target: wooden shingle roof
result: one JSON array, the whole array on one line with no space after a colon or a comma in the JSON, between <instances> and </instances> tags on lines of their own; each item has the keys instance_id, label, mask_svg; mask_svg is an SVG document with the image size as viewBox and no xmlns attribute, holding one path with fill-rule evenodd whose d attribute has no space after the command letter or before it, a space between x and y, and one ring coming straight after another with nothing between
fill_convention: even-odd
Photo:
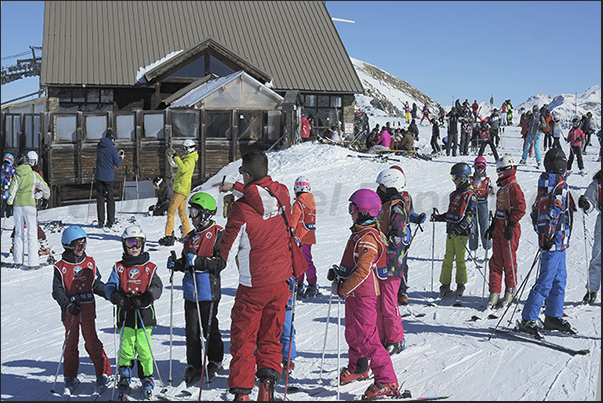
<instances>
[{"instance_id":1,"label":"wooden shingle roof","mask_svg":"<svg viewBox=\"0 0 603 403\"><path fill-rule=\"evenodd\" d=\"M363 88L323 1L52 1L48 0L45 4L41 85L66 85L135 86L137 72L174 52L185 51L209 39L215 41L273 78L273 90L324 91L350 93L362 93Z\"/></svg>"}]
</instances>

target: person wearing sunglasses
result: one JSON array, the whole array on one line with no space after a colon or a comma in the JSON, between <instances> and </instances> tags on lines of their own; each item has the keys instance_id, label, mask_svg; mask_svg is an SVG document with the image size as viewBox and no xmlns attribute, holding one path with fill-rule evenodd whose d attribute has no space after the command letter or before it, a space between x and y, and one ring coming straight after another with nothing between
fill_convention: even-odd
<instances>
[{"instance_id":1,"label":"person wearing sunglasses","mask_svg":"<svg viewBox=\"0 0 603 403\"><path fill-rule=\"evenodd\" d=\"M154 382L152 378L153 374L153 360L151 338L151 331L157 324L153 302L161 296L163 288L163 284L157 273L157 266L150 259L149 253L144 250L146 240L146 236L140 227L136 225L126 227L121 237L124 252L121 260L115 263L111 274L105 286L106 297L117 307L117 325L122 336L120 346L118 390L119 390L119 400L123 400L128 393L132 375L133 360L137 359L137 370L142 386L144 396L150 399L153 395Z\"/></svg>"},{"instance_id":2,"label":"person wearing sunglasses","mask_svg":"<svg viewBox=\"0 0 603 403\"><path fill-rule=\"evenodd\" d=\"M111 374L111 366L102 344L98 337L95 322L96 315L94 293L105 298L105 285L101 280L101 275L93 258L85 253L87 242L87 234L80 226L70 226L63 231L61 239L64 250L61 260L55 264L52 291L52 295L61 308L61 320L65 328L66 342L64 349L64 357L63 372L65 389L72 392L79 383L78 377L79 357L78 347L80 330L85 342L86 349L95 369L96 378L95 391L99 393L105 388Z\"/></svg>"},{"instance_id":3,"label":"person wearing sunglasses","mask_svg":"<svg viewBox=\"0 0 603 403\"><path fill-rule=\"evenodd\" d=\"M201 348L201 328L205 339L209 337L206 350L208 361L206 371L208 381L221 370L224 353L224 345L221 337L217 315L219 303L221 298L221 283L220 272L226 267L226 263L220 256L220 246L223 228L215 223L212 219L217 209L216 201L210 194L199 192L192 195L188 202L189 208L189 213L194 229L185 236L181 257L175 260L171 255L168 259L167 268L172 270L184 272L182 282L183 286L187 365L183 378L189 387L201 378L205 362Z\"/></svg>"}]
</instances>

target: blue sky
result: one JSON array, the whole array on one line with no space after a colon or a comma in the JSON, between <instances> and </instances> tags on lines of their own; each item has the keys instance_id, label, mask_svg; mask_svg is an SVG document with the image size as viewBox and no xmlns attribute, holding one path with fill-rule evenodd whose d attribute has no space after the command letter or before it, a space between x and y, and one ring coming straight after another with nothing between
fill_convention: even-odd
<instances>
[{"instance_id":1,"label":"blue sky","mask_svg":"<svg viewBox=\"0 0 603 403\"><path fill-rule=\"evenodd\" d=\"M362 1L327 1L326 5L332 17L356 21L354 23L334 22L350 56L374 65L407 82L443 105L450 105L453 98L487 101L492 94L497 105L507 98L517 105L538 92L552 95L581 92L601 82L601 1L498 2ZM43 14L43 1L3 1L1 17L1 58L28 51L30 46L42 46ZM39 86L39 77L34 77L21 80L2 86L2 102L36 91ZM14 63L15 59L1 61L3 66Z\"/></svg>"}]
</instances>

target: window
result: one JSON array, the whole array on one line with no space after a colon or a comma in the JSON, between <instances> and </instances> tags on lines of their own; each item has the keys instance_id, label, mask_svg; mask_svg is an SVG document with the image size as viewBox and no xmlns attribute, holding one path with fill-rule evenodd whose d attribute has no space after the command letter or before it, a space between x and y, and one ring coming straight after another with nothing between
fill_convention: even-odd
<instances>
[{"instance_id":1,"label":"window","mask_svg":"<svg viewBox=\"0 0 603 403\"><path fill-rule=\"evenodd\" d=\"M201 55L201 56L172 73L169 77L190 78L200 78L205 76L205 55Z\"/></svg>"},{"instance_id":2,"label":"window","mask_svg":"<svg viewBox=\"0 0 603 403\"><path fill-rule=\"evenodd\" d=\"M320 135L325 130L335 124L339 126L343 120L343 116L342 97L335 95L316 95L308 94L304 96L304 103L302 111L311 123L313 129L316 129Z\"/></svg>"},{"instance_id":3,"label":"window","mask_svg":"<svg viewBox=\"0 0 603 403\"><path fill-rule=\"evenodd\" d=\"M230 118L231 120L231 113L217 112L207 112L206 119L207 123L206 128L206 138L217 138L230 139L231 127Z\"/></svg>"},{"instance_id":4,"label":"window","mask_svg":"<svg viewBox=\"0 0 603 403\"><path fill-rule=\"evenodd\" d=\"M145 138L149 138L164 139L164 117L163 113L158 114L156 113L152 114L150 113L144 115L143 122L144 127L143 128Z\"/></svg>"},{"instance_id":5,"label":"window","mask_svg":"<svg viewBox=\"0 0 603 403\"><path fill-rule=\"evenodd\" d=\"M113 90L103 89L61 89L58 94L59 102L59 111L63 113L82 112L98 112L100 113L113 111Z\"/></svg>"},{"instance_id":6,"label":"window","mask_svg":"<svg viewBox=\"0 0 603 403\"><path fill-rule=\"evenodd\" d=\"M182 111L172 110L172 137L181 137L198 138L199 132L199 111Z\"/></svg>"}]
</instances>

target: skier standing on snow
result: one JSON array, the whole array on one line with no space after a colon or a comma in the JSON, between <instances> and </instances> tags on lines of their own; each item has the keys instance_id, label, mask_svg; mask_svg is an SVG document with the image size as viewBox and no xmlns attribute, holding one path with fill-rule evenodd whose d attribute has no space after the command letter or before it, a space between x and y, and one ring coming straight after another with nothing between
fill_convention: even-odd
<instances>
[{"instance_id":1,"label":"skier standing on snow","mask_svg":"<svg viewBox=\"0 0 603 403\"><path fill-rule=\"evenodd\" d=\"M167 263L167 268L183 272L182 285L183 289L186 343L187 366L184 375L184 379L189 385L199 380L203 371L204 360L201 347L202 343L201 330L207 342L206 351L208 361L206 371L208 381L221 370L224 353L224 347L219 328L217 315L221 294L221 272L227 264L220 256L220 246L223 228L215 223L212 219L217 209L216 201L210 194L199 192L192 195L188 202L189 206L189 213L194 229L184 236L181 257L175 260L170 256Z\"/></svg>"},{"instance_id":2,"label":"skier standing on snow","mask_svg":"<svg viewBox=\"0 0 603 403\"><path fill-rule=\"evenodd\" d=\"M593 180L588 186L584 194L579 197L578 204L585 214L596 209L598 213L595 224L592 255L588 270L588 280L586 285L587 291L582 301L583 304L595 304L597 297L597 293L600 287L601 279L601 169L593 176Z\"/></svg>"},{"instance_id":3,"label":"skier standing on snow","mask_svg":"<svg viewBox=\"0 0 603 403\"><path fill-rule=\"evenodd\" d=\"M286 314L286 308L289 289L287 281L292 276L292 263L289 231L279 210L283 209L289 223L291 218L289 192L286 186L273 180L268 174L268 159L265 153L260 151L251 151L243 155L239 172L243 177L243 184L226 182L219 187L220 192L234 191L244 194L231 207L223 235L220 251L223 259L228 262L229 255L238 255L239 283L231 313L231 343L230 352L232 356L228 385L236 400L248 400L257 376L260 381L258 400L273 400L274 385L282 372L282 347L279 341Z\"/></svg>"},{"instance_id":4,"label":"skier standing on snow","mask_svg":"<svg viewBox=\"0 0 603 403\"><path fill-rule=\"evenodd\" d=\"M80 329L85 342L85 348L94 366L96 377L95 392L99 393L105 388L111 374L111 365L97 334L95 320L96 316L95 293L105 298L105 285L101 280L101 275L93 258L86 255L87 234L80 226L70 226L63 231L61 239L64 250L61 260L55 263L52 288L52 296L57 302L61 308L61 320L65 328L65 338L63 371L65 388L72 392L79 383L77 378L79 365L79 353L78 349Z\"/></svg>"},{"instance_id":5,"label":"skier standing on snow","mask_svg":"<svg viewBox=\"0 0 603 403\"><path fill-rule=\"evenodd\" d=\"M496 162L498 177L497 183L498 189L496 197L496 209L493 221L487 232L487 238L492 240L493 246L493 252L489 265L489 294L488 307L492 309L496 308L500 297L503 273L505 278L505 292L502 304L506 306L512 302L517 284L517 271L518 273L516 254L521 234L520 220L526 213L526 204L523 192L515 177L516 171L516 164L512 157L504 156Z\"/></svg>"},{"instance_id":6,"label":"skier standing on snow","mask_svg":"<svg viewBox=\"0 0 603 403\"><path fill-rule=\"evenodd\" d=\"M410 119L410 108L407 100L404 105L405 115L405 123L409 123Z\"/></svg>"},{"instance_id":7,"label":"skier standing on snow","mask_svg":"<svg viewBox=\"0 0 603 403\"><path fill-rule=\"evenodd\" d=\"M431 120L429 116L429 109L427 104L425 102L423 109L423 115L421 120L419 124L422 124L422 121L426 118L431 125Z\"/></svg>"},{"instance_id":8,"label":"skier standing on snow","mask_svg":"<svg viewBox=\"0 0 603 403\"><path fill-rule=\"evenodd\" d=\"M14 158L12 154L6 153L3 158L2 169L0 175L0 179L2 187L2 193L1 198L2 204L2 208L0 217L4 217L8 218L12 216L12 207L7 204L8 195L11 182L16 172L14 168Z\"/></svg>"},{"instance_id":9,"label":"skier standing on snow","mask_svg":"<svg viewBox=\"0 0 603 403\"><path fill-rule=\"evenodd\" d=\"M155 190L155 196L157 197L157 201L155 205L149 206L148 213L149 216L158 216L165 215L169 207L172 198L174 193L171 185L168 180L161 177L162 176L158 176L153 179L153 186Z\"/></svg>"},{"instance_id":10,"label":"skier standing on snow","mask_svg":"<svg viewBox=\"0 0 603 403\"><path fill-rule=\"evenodd\" d=\"M345 334L348 345L348 366L341 371L340 378L341 385L368 378L370 368L376 381L364 392L364 397L368 399L384 396L398 396L398 381L390 356L380 341L377 327L378 307L380 291L379 280L387 279L386 258L386 248L381 238L377 219L381 206L381 200L375 192L369 189L358 189L349 199L349 212L354 223L340 265L329 270L328 279L333 281L332 293L345 297Z\"/></svg>"},{"instance_id":11,"label":"skier standing on snow","mask_svg":"<svg viewBox=\"0 0 603 403\"><path fill-rule=\"evenodd\" d=\"M540 134L545 125L540 113L537 105L534 105L532 109L532 114L527 116L526 125L527 129L526 142L524 146L523 153L519 164L526 164L529 151L533 144L538 169L539 167L540 169L541 157L539 145Z\"/></svg>"},{"instance_id":12,"label":"skier standing on snow","mask_svg":"<svg viewBox=\"0 0 603 403\"><path fill-rule=\"evenodd\" d=\"M567 163L567 170L571 171L574 158L576 156L578 167L580 170L579 174L584 174L584 165L582 155L582 143L584 140L584 134L580 127L580 121L577 117L573 119L572 128L569 132L566 141L570 143L570 154Z\"/></svg>"},{"instance_id":13,"label":"skier standing on snow","mask_svg":"<svg viewBox=\"0 0 603 403\"><path fill-rule=\"evenodd\" d=\"M413 135L415 141L418 141L419 139L419 130L416 123L415 119L412 119L410 124L407 130Z\"/></svg>"},{"instance_id":14,"label":"skier standing on snow","mask_svg":"<svg viewBox=\"0 0 603 403\"><path fill-rule=\"evenodd\" d=\"M446 116L448 117L448 129L446 147L446 155L449 156L450 154L450 150L452 147L452 156L456 156L457 151L458 139L458 120L460 116L460 109L456 109L458 108L453 106Z\"/></svg>"},{"instance_id":15,"label":"skier standing on snow","mask_svg":"<svg viewBox=\"0 0 603 403\"><path fill-rule=\"evenodd\" d=\"M177 172L175 177L173 186L174 194L170 202L167 213L167 219L163 237L158 240L159 244L165 246L172 246L175 242L174 229L175 215L177 211L183 227L183 235L188 234L191 230L189 221L186 212L187 199L191 191L192 177L196 163L199 157L193 140L187 139L182 142L183 153L182 157L178 156L173 148L168 151L168 155L171 167L177 167Z\"/></svg>"},{"instance_id":16,"label":"skier standing on snow","mask_svg":"<svg viewBox=\"0 0 603 403\"><path fill-rule=\"evenodd\" d=\"M472 228L469 238L469 249L475 252L478 248L480 238L483 249L488 250L491 248L491 241L486 238L486 232L488 228L489 215L488 202L488 197L494 194L494 189L490 183L490 179L487 175L486 170L486 159L479 155L474 162L474 174L470 179L476 196L477 202L476 214L477 222Z\"/></svg>"},{"instance_id":17,"label":"skier standing on snow","mask_svg":"<svg viewBox=\"0 0 603 403\"><path fill-rule=\"evenodd\" d=\"M131 381L133 360L137 359L137 372L142 385L144 395L148 398L153 396L154 382L152 378L154 372L151 337L152 328L157 325L155 308L153 302L161 296L163 289L163 284L157 272L157 267L150 259L149 253L144 251L146 236L140 227L136 225L126 227L121 237L122 245L124 252L121 260L115 263L111 274L105 286L106 297L117 307L117 326L121 334L118 387L121 400L126 395Z\"/></svg>"},{"instance_id":18,"label":"skier standing on snow","mask_svg":"<svg viewBox=\"0 0 603 403\"><path fill-rule=\"evenodd\" d=\"M432 149L432 155L436 155L436 154L440 153L441 150L439 145L438 142L440 135L439 125L437 120L435 120L431 123L433 124L431 142L430 142Z\"/></svg>"},{"instance_id":19,"label":"skier standing on snow","mask_svg":"<svg viewBox=\"0 0 603 403\"><path fill-rule=\"evenodd\" d=\"M29 269L39 269L39 258L38 235L37 231L38 227L35 193L35 189L39 189L42 193L42 198L47 200L50 196L50 190L48 186L37 172L32 171L31 167L28 162L28 157L24 154L19 154L15 162L17 166L16 173L11 182L7 202L8 205L14 205L13 209L15 228L14 251L13 260L15 266L20 267L24 266L24 249L27 244L28 252Z\"/></svg>"},{"instance_id":20,"label":"skier standing on snow","mask_svg":"<svg viewBox=\"0 0 603 403\"><path fill-rule=\"evenodd\" d=\"M113 190L115 168L120 167L123 161L125 155L124 150L117 150L115 144L116 137L111 129L107 129L106 136L100 139L96 148L96 165L94 177L94 186L96 191L97 211L97 220L99 228L104 226L111 228L115 221L115 202ZM105 201L107 205L107 220L105 224Z\"/></svg>"},{"instance_id":21,"label":"skier standing on snow","mask_svg":"<svg viewBox=\"0 0 603 403\"><path fill-rule=\"evenodd\" d=\"M473 116L470 110L466 109L463 115L460 119L461 123L461 132L459 150L459 154L464 156L468 155L469 145L470 139L473 129Z\"/></svg>"},{"instance_id":22,"label":"skier standing on snow","mask_svg":"<svg viewBox=\"0 0 603 403\"><path fill-rule=\"evenodd\" d=\"M546 302L544 328L551 330L558 330L566 332L573 332L571 326L563 317L563 310L567 277L566 262L566 251L569 246L573 217L573 212L575 208L566 180L567 176L567 160L562 150L558 148L553 148L546 153L544 161L545 172L540 175L538 182L538 193L535 201L532 206L531 217L534 228L538 235L539 246L542 251L540 263L540 272L534 285L531 289L522 312L522 320L519 325L519 330L532 334L542 339L537 321L544 302Z\"/></svg>"},{"instance_id":23,"label":"skier standing on snow","mask_svg":"<svg viewBox=\"0 0 603 403\"><path fill-rule=\"evenodd\" d=\"M456 261L456 280L457 286L456 291L458 298L463 296L467 279L467 275L465 259L466 245L475 219L477 200L470 180L471 168L467 163L456 163L451 169L451 175L456 188L449 196L450 201L447 213L437 214L437 209L432 213L431 221L442 222L447 221L446 230L447 235L446 242L446 250L442 265L440 277L440 298L447 296L451 291L450 287L452 276L453 261Z\"/></svg>"},{"instance_id":24,"label":"skier standing on snow","mask_svg":"<svg viewBox=\"0 0 603 403\"><path fill-rule=\"evenodd\" d=\"M406 263L406 246L404 242L408 235L409 209L401 195L402 190L405 186L405 178L403 173L396 169L390 168L380 172L376 181L378 185L376 192L382 203L381 211L378 216L379 226L386 238L386 264L387 274L386 279L379 279L379 285L380 293L377 304L377 324L380 340L390 355L399 353L405 349L405 341L402 320L398 307L398 293L404 272L404 267Z\"/></svg>"},{"instance_id":25,"label":"skier standing on snow","mask_svg":"<svg viewBox=\"0 0 603 403\"><path fill-rule=\"evenodd\" d=\"M311 248L316 242L315 229L316 231L316 205L309 181L305 177L301 176L295 180L294 187L294 191L296 195L292 207L292 219L291 223L296 236L302 244L302 253L308 265L306 272L296 279L297 284L296 288L296 299L309 298L316 296L319 292L317 281L316 268L313 262ZM308 279L308 287L304 291L304 278Z\"/></svg>"}]
</instances>

